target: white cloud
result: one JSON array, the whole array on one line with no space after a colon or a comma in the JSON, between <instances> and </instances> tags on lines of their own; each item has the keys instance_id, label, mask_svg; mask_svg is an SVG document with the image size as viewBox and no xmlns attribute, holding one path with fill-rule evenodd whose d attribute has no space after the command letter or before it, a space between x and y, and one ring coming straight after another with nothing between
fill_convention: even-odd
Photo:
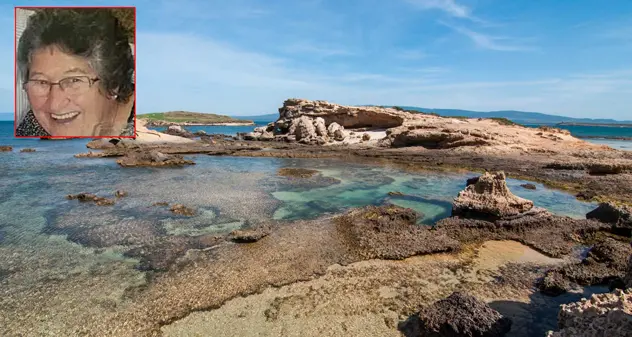
<instances>
[{"instance_id":1,"label":"white cloud","mask_svg":"<svg viewBox=\"0 0 632 337\"><path fill-rule=\"evenodd\" d=\"M458 4L453 0L404 0L407 2L421 9L428 10L433 9L440 10L452 16L459 18L471 18L470 11L466 6Z\"/></svg>"},{"instance_id":2,"label":"white cloud","mask_svg":"<svg viewBox=\"0 0 632 337\"><path fill-rule=\"evenodd\" d=\"M514 39L507 37L503 37L493 36L474 31L466 28L439 21L442 25L446 26L463 35L469 38L474 44L480 48L497 51L505 51L509 52L520 51L533 51L537 49L535 47L511 43ZM502 42L504 41L511 41L508 43Z\"/></svg>"}]
</instances>

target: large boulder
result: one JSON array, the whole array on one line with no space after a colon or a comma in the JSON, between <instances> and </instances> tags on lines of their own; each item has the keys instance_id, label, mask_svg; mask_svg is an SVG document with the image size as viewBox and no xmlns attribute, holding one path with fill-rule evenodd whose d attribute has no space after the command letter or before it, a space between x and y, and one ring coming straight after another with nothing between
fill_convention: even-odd
<instances>
[{"instance_id":1,"label":"large boulder","mask_svg":"<svg viewBox=\"0 0 632 337\"><path fill-rule=\"evenodd\" d=\"M472 296L458 292L455 292L448 297L422 309L419 313L419 336L424 337L495 337L505 336L511 329L512 324L511 320Z\"/></svg>"},{"instance_id":2,"label":"large boulder","mask_svg":"<svg viewBox=\"0 0 632 337\"><path fill-rule=\"evenodd\" d=\"M623 291L618 289L611 293L599 294L592 295L590 299L583 299L579 302L562 305L558 317L558 325L559 331L555 332L548 332L547 337L592 337L596 336L619 337L628 337L632 336L632 290Z\"/></svg>"},{"instance_id":3,"label":"large boulder","mask_svg":"<svg viewBox=\"0 0 632 337\"><path fill-rule=\"evenodd\" d=\"M453 203L452 215L468 218L475 218L490 219L494 220L506 217L515 216L531 210L534 206L532 201L518 197L512 193L507 186L505 181L506 177L504 172L500 171L493 173L487 172L481 176L473 183L467 186L455 199Z\"/></svg>"},{"instance_id":4,"label":"large boulder","mask_svg":"<svg viewBox=\"0 0 632 337\"><path fill-rule=\"evenodd\" d=\"M346 132L344 131L344 127L335 122L334 122L329 125L327 129L329 137L335 139L336 141L340 141L344 140L347 136Z\"/></svg>"},{"instance_id":5,"label":"large boulder","mask_svg":"<svg viewBox=\"0 0 632 337\"><path fill-rule=\"evenodd\" d=\"M586 214L586 219L595 219L605 223L609 223L613 225L613 231L620 235L631 236L632 232L632 207L623 205L619 206L612 203L601 203L596 209Z\"/></svg>"}]
</instances>

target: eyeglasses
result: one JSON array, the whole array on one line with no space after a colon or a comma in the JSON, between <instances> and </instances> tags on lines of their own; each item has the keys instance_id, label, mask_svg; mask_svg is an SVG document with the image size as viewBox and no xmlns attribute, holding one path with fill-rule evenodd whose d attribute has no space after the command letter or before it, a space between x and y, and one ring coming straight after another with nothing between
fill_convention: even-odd
<instances>
[{"instance_id":1,"label":"eyeglasses","mask_svg":"<svg viewBox=\"0 0 632 337\"><path fill-rule=\"evenodd\" d=\"M23 84L23 88L30 94L37 96L44 96L48 95L53 85L59 85L63 92L70 95L78 95L86 92L95 82L99 80L98 78L91 78L87 76L75 76L62 79L58 82L51 82L44 80L30 80Z\"/></svg>"}]
</instances>

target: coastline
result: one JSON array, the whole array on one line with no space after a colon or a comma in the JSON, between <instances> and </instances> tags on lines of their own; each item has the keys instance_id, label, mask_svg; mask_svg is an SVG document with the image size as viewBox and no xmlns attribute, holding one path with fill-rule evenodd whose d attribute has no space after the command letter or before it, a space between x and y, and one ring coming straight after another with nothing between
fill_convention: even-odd
<instances>
[{"instance_id":1,"label":"coastline","mask_svg":"<svg viewBox=\"0 0 632 337\"><path fill-rule=\"evenodd\" d=\"M231 122L209 123L183 122L154 121L153 121L145 120L147 121L145 125L149 127L157 127L180 126L251 126L257 124L253 121L241 122Z\"/></svg>"}]
</instances>

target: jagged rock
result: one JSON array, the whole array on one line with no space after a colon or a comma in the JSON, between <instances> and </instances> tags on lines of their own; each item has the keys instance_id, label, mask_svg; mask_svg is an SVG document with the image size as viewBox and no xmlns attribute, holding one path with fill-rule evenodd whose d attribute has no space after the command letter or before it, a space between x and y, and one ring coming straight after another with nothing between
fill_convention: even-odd
<instances>
[{"instance_id":1,"label":"jagged rock","mask_svg":"<svg viewBox=\"0 0 632 337\"><path fill-rule=\"evenodd\" d=\"M625 291L618 289L610 293L592 295L590 299L583 299L578 302L562 305L558 315L558 332L548 332L547 337L593 337L597 336L618 337L630 337L632 334L632 288Z\"/></svg>"},{"instance_id":2,"label":"jagged rock","mask_svg":"<svg viewBox=\"0 0 632 337\"><path fill-rule=\"evenodd\" d=\"M11 152L13 150L12 146L0 146L0 152Z\"/></svg>"},{"instance_id":3,"label":"jagged rock","mask_svg":"<svg viewBox=\"0 0 632 337\"><path fill-rule=\"evenodd\" d=\"M474 297L460 292L454 292L448 297L420 310L419 315L419 336L426 337L472 337L476 336L485 337L496 337L505 336L511 329L512 321L487 305Z\"/></svg>"},{"instance_id":4,"label":"jagged rock","mask_svg":"<svg viewBox=\"0 0 632 337\"><path fill-rule=\"evenodd\" d=\"M390 205L377 207L371 206L351 210L345 214L335 218L336 227L349 249L366 258L397 259L403 259L414 255L455 250L459 247L459 243L443 234L432 231L429 227L417 225L417 213L411 209Z\"/></svg>"},{"instance_id":5,"label":"jagged rock","mask_svg":"<svg viewBox=\"0 0 632 337\"><path fill-rule=\"evenodd\" d=\"M632 207L624 205L620 206L610 203L601 203L596 209L586 214L586 219L596 219L603 222L612 224L614 232L618 234L628 236L628 237L632 236Z\"/></svg>"},{"instance_id":6,"label":"jagged rock","mask_svg":"<svg viewBox=\"0 0 632 337\"><path fill-rule=\"evenodd\" d=\"M292 125L294 128L294 134L297 141L306 140L311 140L317 136L315 127L312 121L306 116L303 116L293 121Z\"/></svg>"},{"instance_id":7,"label":"jagged rock","mask_svg":"<svg viewBox=\"0 0 632 337\"><path fill-rule=\"evenodd\" d=\"M596 175L615 174L619 174L628 171L632 170L632 165L628 165L620 163L606 162L602 163L590 163L585 166L589 174Z\"/></svg>"},{"instance_id":8,"label":"jagged rock","mask_svg":"<svg viewBox=\"0 0 632 337\"><path fill-rule=\"evenodd\" d=\"M328 132L327 128L325 124L325 120L321 117L317 117L314 121L314 125L315 129L317 135L323 137L328 137Z\"/></svg>"},{"instance_id":9,"label":"jagged rock","mask_svg":"<svg viewBox=\"0 0 632 337\"><path fill-rule=\"evenodd\" d=\"M514 195L508 188L506 184L504 171L493 173L484 173L475 183L468 186L456 197L453 204L452 215L464 217L495 219L517 215L528 211L533 208L533 202Z\"/></svg>"},{"instance_id":10,"label":"jagged rock","mask_svg":"<svg viewBox=\"0 0 632 337\"><path fill-rule=\"evenodd\" d=\"M562 294L567 292L571 287L571 282L560 272L556 270L552 270L547 272L543 278L539 281L537 285L539 290L543 293L550 296L558 296Z\"/></svg>"},{"instance_id":11,"label":"jagged rock","mask_svg":"<svg viewBox=\"0 0 632 337\"><path fill-rule=\"evenodd\" d=\"M343 141L346 136L344 131L344 127L335 122L332 122L328 127L328 133L329 137L333 138L337 141Z\"/></svg>"}]
</instances>

